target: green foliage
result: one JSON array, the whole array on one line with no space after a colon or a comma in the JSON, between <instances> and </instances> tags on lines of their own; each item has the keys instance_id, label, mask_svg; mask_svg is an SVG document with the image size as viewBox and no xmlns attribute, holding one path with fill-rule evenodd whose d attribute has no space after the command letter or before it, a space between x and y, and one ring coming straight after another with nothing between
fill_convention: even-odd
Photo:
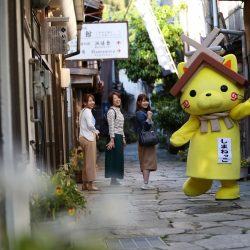
<instances>
[{"instance_id":1,"label":"green foliage","mask_svg":"<svg viewBox=\"0 0 250 250\"><path fill-rule=\"evenodd\" d=\"M14 242L11 243L14 245L14 250L98 250L102 248L95 243L89 244L85 242L81 242L80 244L74 244L68 239L71 237L62 237L62 235L57 235L54 233L42 232L38 232L40 233L34 232L31 237L25 236L27 237L22 237ZM6 249L8 248L3 248Z\"/></svg>"},{"instance_id":2,"label":"green foliage","mask_svg":"<svg viewBox=\"0 0 250 250\"><path fill-rule=\"evenodd\" d=\"M112 9L114 11L124 10L126 6L127 8L128 4L128 0L105 0L105 7L104 11L105 13L108 12L107 9L110 9L108 10Z\"/></svg>"},{"instance_id":3,"label":"green foliage","mask_svg":"<svg viewBox=\"0 0 250 250\"><path fill-rule=\"evenodd\" d=\"M162 149L166 147L166 135L158 135L159 139L159 143L158 148L162 148Z\"/></svg>"},{"instance_id":4,"label":"green foliage","mask_svg":"<svg viewBox=\"0 0 250 250\"><path fill-rule=\"evenodd\" d=\"M125 115L124 127L124 131L126 139L126 143L128 144L133 143L137 141L137 135L135 131L135 116L133 116Z\"/></svg>"},{"instance_id":5,"label":"green foliage","mask_svg":"<svg viewBox=\"0 0 250 250\"><path fill-rule=\"evenodd\" d=\"M157 111L155 118L157 125L158 128L163 129L168 132L172 131L176 131L178 129L183 125L187 118L187 114L181 109L179 102L179 100L168 95L161 96L157 95L153 95L151 99Z\"/></svg>"},{"instance_id":6,"label":"green foliage","mask_svg":"<svg viewBox=\"0 0 250 250\"><path fill-rule=\"evenodd\" d=\"M136 82L140 79L150 85L154 84L157 81L164 82L166 87L165 91L168 93L170 89L177 80L177 75L170 75L164 78L151 42L147 31L140 16L137 11L135 6L131 5L129 10L126 14L125 10L121 11L117 11L110 14L113 21L124 21L125 13L129 28L129 47L130 45L129 59L116 61L117 65L117 69L125 69L128 77L131 81ZM166 5L162 6L158 6L155 1L151 1L153 10L158 22L160 28L173 58L176 63L180 62L183 59L178 56L182 50L182 42L180 38L182 31L181 27L176 22L176 17L180 11L186 8L186 5L182 3L177 6L170 6ZM178 102L179 101L168 94L164 96L153 96L152 100L157 112L156 118L157 126L158 128L162 128L168 131L172 131L178 129L184 122L186 115L182 110Z\"/></svg>"},{"instance_id":7,"label":"green foliage","mask_svg":"<svg viewBox=\"0 0 250 250\"><path fill-rule=\"evenodd\" d=\"M141 18L136 10L135 6L131 6L126 16L128 22L129 28L129 41L130 51L128 60L118 61L117 62L118 69L126 69L126 73L129 79L136 82L140 79L147 82L149 84L153 84L156 79L162 78L162 74L160 66L158 64L157 58L150 40L146 29ZM175 7L171 7L167 5L163 6L159 6L153 3L153 9L163 34L165 40L168 45L170 51L174 60L178 61L179 59L176 52L178 50L182 50L182 43L180 37L182 30L179 25L175 24L173 26L172 20L184 6L182 5ZM117 21L123 20L125 13L124 11L119 11L112 16L112 20Z\"/></svg>"},{"instance_id":8,"label":"green foliage","mask_svg":"<svg viewBox=\"0 0 250 250\"><path fill-rule=\"evenodd\" d=\"M187 160L188 152L188 148L184 150L179 150L178 153L179 156L181 161L186 162Z\"/></svg>"},{"instance_id":9,"label":"green foliage","mask_svg":"<svg viewBox=\"0 0 250 250\"><path fill-rule=\"evenodd\" d=\"M249 159L243 158L241 160L241 167L247 167L247 169L250 165Z\"/></svg>"},{"instance_id":10,"label":"green foliage","mask_svg":"<svg viewBox=\"0 0 250 250\"><path fill-rule=\"evenodd\" d=\"M85 207L86 202L82 194L79 190L76 183L73 179L74 175L74 168L68 163L61 166L60 167L55 174L51 177L44 175L39 176L41 187L40 192L34 192L31 196L30 202L31 210L31 218L33 222L35 222L50 219L54 219L60 215L58 214L67 214L70 216L76 215L77 210Z\"/></svg>"},{"instance_id":11,"label":"green foliage","mask_svg":"<svg viewBox=\"0 0 250 250\"><path fill-rule=\"evenodd\" d=\"M70 155L70 161L71 169L72 167L74 171L77 171L81 169L83 165L84 155L80 146L79 148L71 150Z\"/></svg>"}]
</instances>

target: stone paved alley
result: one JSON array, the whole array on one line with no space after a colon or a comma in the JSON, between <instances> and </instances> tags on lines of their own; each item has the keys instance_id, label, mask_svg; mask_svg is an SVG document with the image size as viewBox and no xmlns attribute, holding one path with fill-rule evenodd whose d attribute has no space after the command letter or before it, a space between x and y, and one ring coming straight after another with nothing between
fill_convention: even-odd
<instances>
[{"instance_id":1,"label":"stone paved alley","mask_svg":"<svg viewBox=\"0 0 250 250\"><path fill-rule=\"evenodd\" d=\"M230 249L250 249L250 181L240 181L241 189L241 199L233 201L215 201L213 196L219 183L214 183L213 187L207 194L193 198L186 197L182 192L181 188L185 178L185 163L179 161L178 157L173 155L169 155L165 149L158 149L158 170L151 175L152 184L156 186L157 190L150 190L144 191L140 189L142 182L142 178L139 169L139 164L137 158L137 147L135 143L127 146L125 150L125 176L121 186L109 186L110 179L104 179L104 154L100 154L98 158L98 175L97 184L102 190L98 192L85 192L87 200L87 211L82 215L77 223L79 224L78 234L81 234L83 239L92 239L100 245L99 249L172 249L177 250Z\"/></svg>"}]
</instances>

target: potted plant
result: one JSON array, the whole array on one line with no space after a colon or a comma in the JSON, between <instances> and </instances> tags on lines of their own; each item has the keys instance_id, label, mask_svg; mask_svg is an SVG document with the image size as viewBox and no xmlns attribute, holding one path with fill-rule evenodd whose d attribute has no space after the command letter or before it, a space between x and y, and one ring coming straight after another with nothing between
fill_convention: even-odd
<instances>
[{"instance_id":1,"label":"potted plant","mask_svg":"<svg viewBox=\"0 0 250 250\"><path fill-rule=\"evenodd\" d=\"M70 154L70 163L74 171L74 178L77 183L82 183L82 170L84 162L84 155L82 151L81 147L79 147L74 149L73 149Z\"/></svg>"},{"instance_id":2,"label":"potted plant","mask_svg":"<svg viewBox=\"0 0 250 250\"><path fill-rule=\"evenodd\" d=\"M86 200L82 193L78 188L77 184L73 178L74 174L74 168L70 163L66 163L60 166L59 168L53 176L47 176L46 174L42 174L38 176L38 181L40 185L39 190L35 190L31 195L30 199L31 211L31 218L32 222L37 222L49 220L54 220L62 215L76 216L78 211L82 210L85 206Z\"/></svg>"},{"instance_id":3,"label":"potted plant","mask_svg":"<svg viewBox=\"0 0 250 250\"><path fill-rule=\"evenodd\" d=\"M240 177L242 179L243 179L247 178L250 164L249 160L245 158L242 158L241 161Z\"/></svg>"}]
</instances>

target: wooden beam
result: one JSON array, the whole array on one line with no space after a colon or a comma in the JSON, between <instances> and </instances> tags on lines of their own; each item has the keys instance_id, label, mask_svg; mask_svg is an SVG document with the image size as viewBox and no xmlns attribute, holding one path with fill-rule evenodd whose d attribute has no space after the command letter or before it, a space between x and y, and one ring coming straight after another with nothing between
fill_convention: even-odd
<instances>
[{"instance_id":1,"label":"wooden beam","mask_svg":"<svg viewBox=\"0 0 250 250\"><path fill-rule=\"evenodd\" d=\"M206 40L201 44L198 43L192 39L184 35L182 35L181 38L183 41L197 49L191 57L187 62L185 67L188 68L191 66L191 65L199 55L201 53L206 53L212 57L216 60L222 63L223 62L223 58L208 48L206 47L208 43L211 39L211 36L208 36L207 39L209 40L206 44ZM219 42L221 38L221 35L220 37L213 42L213 46L218 45L214 42ZM205 44L206 45L204 47L203 44ZM218 31L216 30L215 30L216 32ZM212 35L214 35L213 33Z\"/></svg>"},{"instance_id":2,"label":"wooden beam","mask_svg":"<svg viewBox=\"0 0 250 250\"><path fill-rule=\"evenodd\" d=\"M223 62L223 58L218 55L211 50L209 48L210 44L212 47L216 46L223 40L224 36L223 34L217 35L219 32L221 30L215 27L211 33L209 33L205 40L200 44L188 37L183 34L181 37L181 38L183 41L197 49L192 55L191 57L186 64L186 68L189 68L194 61L198 56L199 54L203 52L206 53L212 57L216 60L220 62Z\"/></svg>"},{"instance_id":3,"label":"wooden beam","mask_svg":"<svg viewBox=\"0 0 250 250\"><path fill-rule=\"evenodd\" d=\"M89 76L94 75L98 75L99 72L98 69L88 68L70 68L70 74L73 75L87 75Z\"/></svg>"},{"instance_id":4,"label":"wooden beam","mask_svg":"<svg viewBox=\"0 0 250 250\"><path fill-rule=\"evenodd\" d=\"M244 22L246 38L246 43L247 47L246 45L247 55L249 58L250 54L250 1L246 1L248 0L244 1Z\"/></svg>"},{"instance_id":5,"label":"wooden beam","mask_svg":"<svg viewBox=\"0 0 250 250\"><path fill-rule=\"evenodd\" d=\"M71 76L71 84L90 84L92 87L94 82L93 80L93 76Z\"/></svg>"}]
</instances>

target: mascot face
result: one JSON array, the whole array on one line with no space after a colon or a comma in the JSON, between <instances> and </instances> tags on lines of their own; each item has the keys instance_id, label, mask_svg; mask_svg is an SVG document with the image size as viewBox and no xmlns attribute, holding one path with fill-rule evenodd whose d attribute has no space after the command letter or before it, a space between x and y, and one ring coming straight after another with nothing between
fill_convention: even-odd
<instances>
[{"instance_id":1,"label":"mascot face","mask_svg":"<svg viewBox=\"0 0 250 250\"><path fill-rule=\"evenodd\" d=\"M210 113L229 111L244 100L244 89L236 83L233 82L216 71L208 66L204 66L194 75L186 86L183 90L180 100L181 107L188 113L194 115L199 115L212 114Z\"/></svg>"}]
</instances>

